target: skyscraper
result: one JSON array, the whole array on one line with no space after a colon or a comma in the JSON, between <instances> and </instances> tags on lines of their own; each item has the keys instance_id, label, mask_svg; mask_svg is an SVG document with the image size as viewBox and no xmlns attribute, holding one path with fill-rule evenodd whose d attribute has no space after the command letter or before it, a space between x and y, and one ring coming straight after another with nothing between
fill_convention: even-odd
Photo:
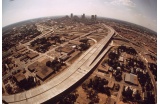
<instances>
[{"instance_id":1,"label":"skyscraper","mask_svg":"<svg viewBox=\"0 0 160 104\"><path fill-rule=\"evenodd\" d=\"M95 23L97 19L97 15L91 15L91 22L94 23Z\"/></svg>"},{"instance_id":2,"label":"skyscraper","mask_svg":"<svg viewBox=\"0 0 160 104\"><path fill-rule=\"evenodd\" d=\"M85 19L85 14L83 14L82 17L82 19Z\"/></svg>"},{"instance_id":3,"label":"skyscraper","mask_svg":"<svg viewBox=\"0 0 160 104\"><path fill-rule=\"evenodd\" d=\"M93 15L91 15L91 22L94 22L95 20L95 16Z\"/></svg>"},{"instance_id":4,"label":"skyscraper","mask_svg":"<svg viewBox=\"0 0 160 104\"><path fill-rule=\"evenodd\" d=\"M71 13L71 18L73 18L73 13Z\"/></svg>"},{"instance_id":5,"label":"skyscraper","mask_svg":"<svg viewBox=\"0 0 160 104\"><path fill-rule=\"evenodd\" d=\"M97 15L94 15L95 21L97 20Z\"/></svg>"},{"instance_id":6,"label":"skyscraper","mask_svg":"<svg viewBox=\"0 0 160 104\"><path fill-rule=\"evenodd\" d=\"M91 15L91 20L94 20L94 15Z\"/></svg>"}]
</instances>

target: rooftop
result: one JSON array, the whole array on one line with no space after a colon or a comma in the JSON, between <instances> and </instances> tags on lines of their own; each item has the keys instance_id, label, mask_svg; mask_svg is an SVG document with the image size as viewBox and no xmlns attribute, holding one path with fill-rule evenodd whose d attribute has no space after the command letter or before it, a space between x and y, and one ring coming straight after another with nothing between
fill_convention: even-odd
<instances>
[{"instance_id":1,"label":"rooftop","mask_svg":"<svg viewBox=\"0 0 160 104\"><path fill-rule=\"evenodd\" d=\"M15 75L16 80L19 82L25 79L26 79L25 75L21 73L19 73Z\"/></svg>"},{"instance_id":2,"label":"rooftop","mask_svg":"<svg viewBox=\"0 0 160 104\"><path fill-rule=\"evenodd\" d=\"M33 53L29 53L27 56L31 59L32 59L38 56L40 54L36 53L32 52Z\"/></svg>"},{"instance_id":3,"label":"rooftop","mask_svg":"<svg viewBox=\"0 0 160 104\"><path fill-rule=\"evenodd\" d=\"M18 45L20 46L16 46L16 50L18 51L24 49L25 47L26 46Z\"/></svg>"},{"instance_id":4,"label":"rooftop","mask_svg":"<svg viewBox=\"0 0 160 104\"><path fill-rule=\"evenodd\" d=\"M37 67L37 72L36 73L37 77L38 77L42 80L44 80L48 78L54 71L50 68L44 65L40 67Z\"/></svg>"},{"instance_id":5,"label":"rooftop","mask_svg":"<svg viewBox=\"0 0 160 104\"><path fill-rule=\"evenodd\" d=\"M125 76L125 80L124 78L125 82L126 82L136 85L138 85L138 80L137 75L131 74L126 73Z\"/></svg>"}]
</instances>

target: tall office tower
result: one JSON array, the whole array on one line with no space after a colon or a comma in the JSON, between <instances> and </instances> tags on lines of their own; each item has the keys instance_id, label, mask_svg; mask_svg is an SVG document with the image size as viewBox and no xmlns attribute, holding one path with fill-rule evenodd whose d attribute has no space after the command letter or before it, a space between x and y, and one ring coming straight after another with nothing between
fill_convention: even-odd
<instances>
[{"instance_id":1,"label":"tall office tower","mask_svg":"<svg viewBox=\"0 0 160 104\"><path fill-rule=\"evenodd\" d=\"M96 22L97 19L97 15L94 16Z\"/></svg>"},{"instance_id":2,"label":"tall office tower","mask_svg":"<svg viewBox=\"0 0 160 104\"><path fill-rule=\"evenodd\" d=\"M85 14L83 14L82 17L82 19L85 19Z\"/></svg>"},{"instance_id":3,"label":"tall office tower","mask_svg":"<svg viewBox=\"0 0 160 104\"><path fill-rule=\"evenodd\" d=\"M91 21L94 22L95 18L94 20L95 16L93 15L91 15Z\"/></svg>"},{"instance_id":4,"label":"tall office tower","mask_svg":"<svg viewBox=\"0 0 160 104\"><path fill-rule=\"evenodd\" d=\"M73 13L71 13L71 18L73 18Z\"/></svg>"},{"instance_id":5,"label":"tall office tower","mask_svg":"<svg viewBox=\"0 0 160 104\"><path fill-rule=\"evenodd\" d=\"M91 20L94 20L94 15L91 15Z\"/></svg>"}]
</instances>

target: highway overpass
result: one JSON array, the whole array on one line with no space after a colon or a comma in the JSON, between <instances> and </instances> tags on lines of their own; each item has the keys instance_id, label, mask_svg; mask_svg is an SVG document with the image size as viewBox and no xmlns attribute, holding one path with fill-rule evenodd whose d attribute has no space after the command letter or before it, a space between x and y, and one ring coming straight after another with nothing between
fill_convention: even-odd
<instances>
[{"instance_id":1,"label":"highway overpass","mask_svg":"<svg viewBox=\"0 0 160 104\"><path fill-rule=\"evenodd\" d=\"M97 64L102 58L110 48L112 46L108 46L111 39L115 32L112 28L107 26L104 24L103 24L109 31L105 38L104 38L99 42L95 44L90 48L75 61L69 68L65 70L60 74L55 77L46 83L42 85L27 91L25 91L21 93L16 94L7 96L2 96L2 99L11 104L37 104L45 102L61 94L74 85L87 75L88 73L92 71Z\"/></svg>"}]
</instances>

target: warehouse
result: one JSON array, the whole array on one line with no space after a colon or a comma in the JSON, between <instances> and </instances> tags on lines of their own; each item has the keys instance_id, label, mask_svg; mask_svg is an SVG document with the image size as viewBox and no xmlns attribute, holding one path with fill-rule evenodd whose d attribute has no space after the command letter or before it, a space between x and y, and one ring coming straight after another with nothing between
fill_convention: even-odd
<instances>
[{"instance_id":1,"label":"warehouse","mask_svg":"<svg viewBox=\"0 0 160 104\"><path fill-rule=\"evenodd\" d=\"M124 80L126 83L133 84L138 86L138 82L137 75L131 74L126 73L125 75L125 79Z\"/></svg>"}]
</instances>

